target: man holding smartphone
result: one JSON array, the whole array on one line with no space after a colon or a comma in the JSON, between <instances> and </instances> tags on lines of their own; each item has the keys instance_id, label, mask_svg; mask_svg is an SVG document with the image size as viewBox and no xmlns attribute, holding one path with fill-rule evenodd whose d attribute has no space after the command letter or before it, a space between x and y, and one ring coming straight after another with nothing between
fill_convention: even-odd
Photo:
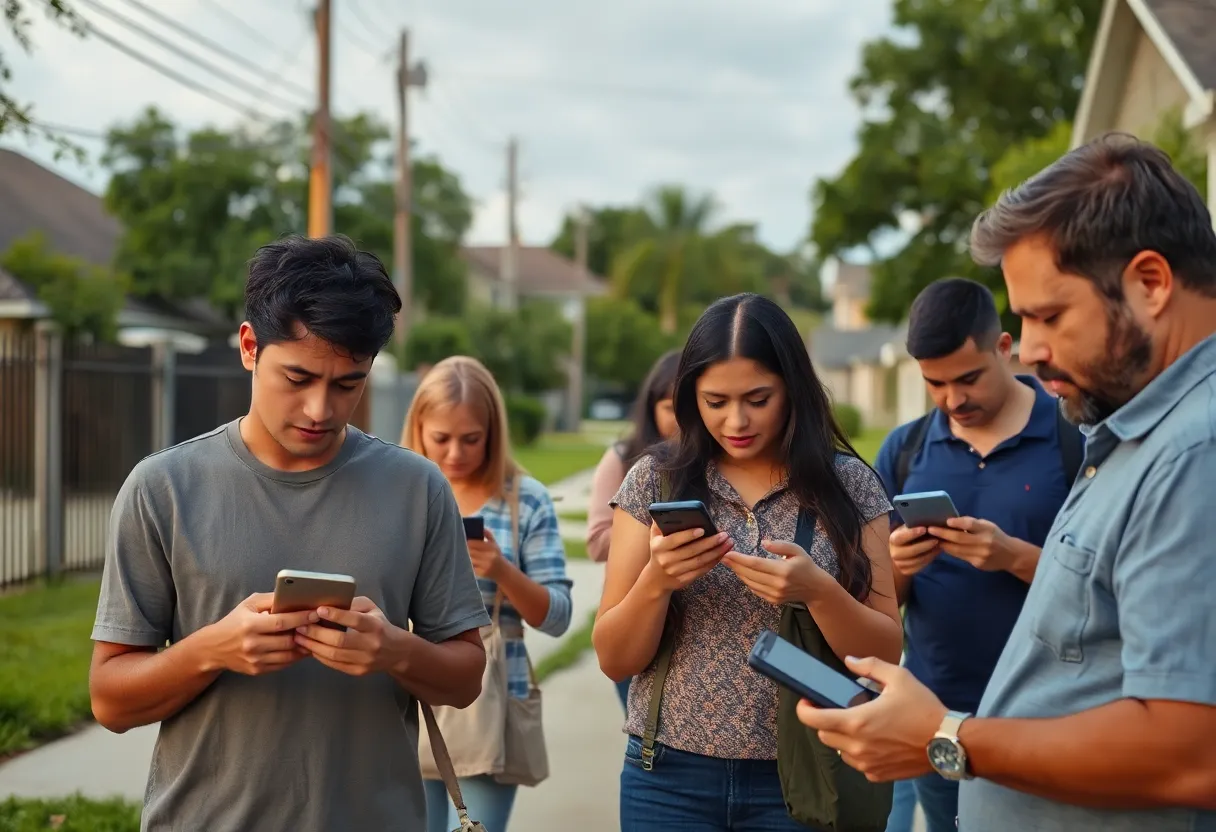
<instances>
[{"instance_id":1,"label":"man holding smartphone","mask_svg":"<svg viewBox=\"0 0 1216 832\"><path fill-rule=\"evenodd\" d=\"M97 721L116 733L160 721L142 819L142 830L416 830L426 828L426 807L417 756L418 710L415 700L465 707L479 695L485 658L478 630L490 622L469 561L460 513L447 481L432 462L348 426L376 355L390 339L401 302L380 261L342 237L285 239L260 249L250 263L239 339L242 362L253 374L249 415L143 459L126 479L113 508L97 616L89 688ZM330 608L270 614L275 575L283 569L350 574L359 593L349 610Z\"/></svg>"},{"instance_id":2,"label":"man holding smartphone","mask_svg":"<svg viewBox=\"0 0 1216 832\"><path fill-rule=\"evenodd\" d=\"M908 526L894 513L890 547L899 598L905 606L905 665L953 710L974 712L1026 598L1046 535L1068 493L1075 470L1068 470L1070 449L1079 465L1082 440L1076 428L1062 421L1056 400L1032 377L1017 377L1010 366L1012 338L1002 330L994 299L986 287L968 279L945 279L930 285L915 300L908 319L907 350L917 361L936 408L929 415L892 431L880 450L875 466L898 512L895 497L904 492L946 491L961 515L940 527ZM929 773L913 784L931 832L955 830L958 784Z\"/></svg>"}]
</instances>

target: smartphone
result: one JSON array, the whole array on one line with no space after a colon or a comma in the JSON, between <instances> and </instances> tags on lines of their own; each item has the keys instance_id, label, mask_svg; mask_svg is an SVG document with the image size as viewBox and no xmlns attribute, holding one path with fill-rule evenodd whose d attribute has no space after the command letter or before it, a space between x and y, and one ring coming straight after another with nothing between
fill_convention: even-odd
<instances>
[{"instance_id":1,"label":"smartphone","mask_svg":"<svg viewBox=\"0 0 1216 832\"><path fill-rule=\"evenodd\" d=\"M907 527L946 527L946 519L959 517L959 515L948 493L944 491L929 491L897 495L894 499L894 505Z\"/></svg>"},{"instance_id":2,"label":"smartphone","mask_svg":"<svg viewBox=\"0 0 1216 832\"><path fill-rule=\"evenodd\" d=\"M649 507L649 513L663 534L666 535L695 528L703 528L706 537L718 534L718 530L712 520L704 503L698 500L662 502L652 503Z\"/></svg>"},{"instance_id":3,"label":"smartphone","mask_svg":"<svg viewBox=\"0 0 1216 832\"><path fill-rule=\"evenodd\" d=\"M313 610L321 606L326 606L349 610L354 599L356 587L355 579L350 575L283 569L277 575L271 613L277 613ZM321 619L319 625L344 631L347 627Z\"/></svg>"},{"instance_id":4,"label":"smartphone","mask_svg":"<svg viewBox=\"0 0 1216 832\"><path fill-rule=\"evenodd\" d=\"M760 634L749 656L748 663L753 669L781 684L818 706L824 708L848 708L871 701L878 695L873 688L865 686L833 669L768 629Z\"/></svg>"},{"instance_id":5,"label":"smartphone","mask_svg":"<svg viewBox=\"0 0 1216 832\"><path fill-rule=\"evenodd\" d=\"M484 531L484 518L481 516L471 516L462 518L466 540L484 540L485 536Z\"/></svg>"}]
</instances>

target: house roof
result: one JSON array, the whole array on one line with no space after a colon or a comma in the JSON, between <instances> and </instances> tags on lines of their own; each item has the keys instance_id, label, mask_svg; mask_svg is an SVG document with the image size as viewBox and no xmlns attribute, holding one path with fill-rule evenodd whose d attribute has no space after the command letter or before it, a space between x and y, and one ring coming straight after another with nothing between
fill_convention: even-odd
<instances>
[{"instance_id":1,"label":"house roof","mask_svg":"<svg viewBox=\"0 0 1216 832\"><path fill-rule=\"evenodd\" d=\"M122 229L118 221L107 213L99 197L13 150L0 149L0 251L7 249L13 242L35 231L45 234L51 248L59 253L80 258L98 265L107 265L112 261Z\"/></svg>"},{"instance_id":2,"label":"house roof","mask_svg":"<svg viewBox=\"0 0 1216 832\"><path fill-rule=\"evenodd\" d=\"M1141 31L1150 40L1186 94L1189 103L1182 114L1188 127L1202 123L1216 115L1216 52L1211 33L1216 31L1216 0L1106 0L1087 69L1085 86L1074 122L1072 144L1077 146L1104 132L1114 121L1119 99L1128 76L1133 52Z\"/></svg>"},{"instance_id":3,"label":"house roof","mask_svg":"<svg viewBox=\"0 0 1216 832\"><path fill-rule=\"evenodd\" d=\"M523 294L565 294L598 295L607 292L607 281L602 277L589 272L583 275L575 263L546 247L530 246L518 246L517 253L518 290ZM501 277L501 262L504 246L472 246L462 248L462 255L468 264L490 278L497 280Z\"/></svg>"},{"instance_id":4,"label":"house roof","mask_svg":"<svg viewBox=\"0 0 1216 832\"><path fill-rule=\"evenodd\" d=\"M35 231L45 234L50 250L104 267L112 263L122 232L122 225L106 211L102 199L16 151L0 148L0 253L17 241ZM120 323L158 325L183 325L191 331L230 330L233 324L204 301L171 302L155 299L128 298L120 316ZM0 269L0 301L24 303L22 315L39 316L47 313L30 287Z\"/></svg>"},{"instance_id":5,"label":"house roof","mask_svg":"<svg viewBox=\"0 0 1216 832\"><path fill-rule=\"evenodd\" d=\"M813 331L807 339L807 345L813 364L824 369L839 369L848 367L855 363L878 363L881 359L883 346L890 343L902 345L906 331L905 325L876 324L864 329L852 330L840 330L830 327L821 327Z\"/></svg>"}]
</instances>

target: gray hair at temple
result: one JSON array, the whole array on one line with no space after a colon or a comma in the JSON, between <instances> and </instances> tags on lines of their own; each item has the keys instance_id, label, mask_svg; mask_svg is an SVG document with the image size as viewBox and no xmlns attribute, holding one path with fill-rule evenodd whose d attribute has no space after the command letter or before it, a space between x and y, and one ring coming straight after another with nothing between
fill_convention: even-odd
<instances>
[{"instance_id":1,"label":"gray hair at temple","mask_svg":"<svg viewBox=\"0 0 1216 832\"><path fill-rule=\"evenodd\" d=\"M1003 193L996 204L979 215L971 229L970 250L973 260L981 266L999 266L1007 249L1025 238L1047 235L1055 252L1059 271L1087 278L1113 303L1123 300L1122 271L1137 254L1148 249L1162 255L1185 290L1216 298L1216 235L1209 212L1198 190L1172 166L1169 156L1155 146L1127 134L1109 133L1077 147L1020 185Z\"/></svg>"}]
</instances>

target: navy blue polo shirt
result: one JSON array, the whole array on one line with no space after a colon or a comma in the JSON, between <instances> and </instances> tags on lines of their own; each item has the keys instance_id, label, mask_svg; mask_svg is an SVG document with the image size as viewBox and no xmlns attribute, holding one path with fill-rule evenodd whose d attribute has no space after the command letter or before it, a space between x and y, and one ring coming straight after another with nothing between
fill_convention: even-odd
<instances>
[{"instance_id":1,"label":"navy blue polo shirt","mask_svg":"<svg viewBox=\"0 0 1216 832\"><path fill-rule=\"evenodd\" d=\"M1036 389L1036 400L1025 429L981 458L951 433L947 416L935 410L922 447L912 460L902 493L942 490L948 492L960 514L993 522L1008 535L1041 547L1071 487L1063 467L1057 431L1057 401L1031 376L1018 376L1018 380ZM950 708L974 713L1025 601L1030 586L1006 571L984 571L944 553L913 577L905 608L905 666ZM892 500L896 492L896 460L911 423L895 429L884 441L875 466ZM892 524L903 521L892 511Z\"/></svg>"}]
</instances>

